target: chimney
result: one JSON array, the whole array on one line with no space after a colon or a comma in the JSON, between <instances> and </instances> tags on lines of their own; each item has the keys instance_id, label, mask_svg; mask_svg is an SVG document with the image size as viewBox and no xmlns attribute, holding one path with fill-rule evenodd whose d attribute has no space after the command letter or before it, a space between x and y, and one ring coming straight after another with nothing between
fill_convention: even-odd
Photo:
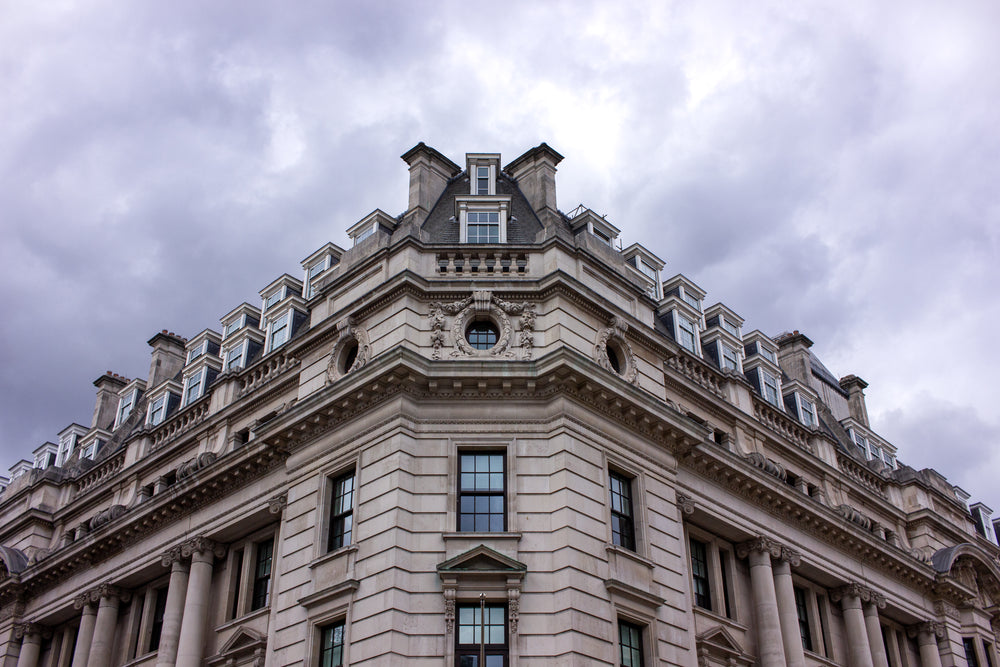
<instances>
[{"instance_id":1,"label":"chimney","mask_svg":"<svg viewBox=\"0 0 1000 667\"><path fill-rule=\"evenodd\" d=\"M809 348L814 344L808 337L796 330L791 333L783 333L775 339L779 347L778 354L779 365L784 373L792 379L797 380L807 386L812 386L810 381L812 374Z\"/></svg>"},{"instance_id":2,"label":"chimney","mask_svg":"<svg viewBox=\"0 0 1000 667\"><path fill-rule=\"evenodd\" d=\"M839 383L842 389L848 393L848 401L850 416L866 427L869 427L869 420L863 391L868 385L864 380L854 375L849 375L840 379Z\"/></svg>"},{"instance_id":3,"label":"chimney","mask_svg":"<svg viewBox=\"0 0 1000 667\"><path fill-rule=\"evenodd\" d=\"M542 223L546 224L559 219L556 196L555 174L557 165L562 161L563 157L543 142L538 146L529 150L503 168L516 182Z\"/></svg>"},{"instance_id":4,"label":"chimney","mask_svg":"<svg viewBox=\"0 0 1000 667\"><path fill-rule=\"evenodd\" d=\"M433 206L443 192L449 180L460 173L462 169L442 154L420 142L400 157L409 165L410 176L408 209L405 218L419 225L423 223Z\"/></svg>"},{"instance_id":5,"label":"chimney","mask_svg":"<svg viewBox=\"0 0 1000 667\"><path fill-rule=\"evenodd\" d=\"M184 366L186 359L186 353L185 349L186 339L164 329L152 337L148 342L153 349L148 382L147 387L152 388L164 381L173 378Z\"/></svg>"},{"instance_id":6,"label":"chimney","mask_svg":"<svg viewBox=\"0 0 1000 667\"><path fill-rule=\"evenodd\" d=\"M129 380L108 370L105 374L96 379L93 383L97 390L96 402L91 424L91 428L99 428L104 429L109 428L114 422L118 405L118 392L128 384Z\"/></svg>"}]
</instances>

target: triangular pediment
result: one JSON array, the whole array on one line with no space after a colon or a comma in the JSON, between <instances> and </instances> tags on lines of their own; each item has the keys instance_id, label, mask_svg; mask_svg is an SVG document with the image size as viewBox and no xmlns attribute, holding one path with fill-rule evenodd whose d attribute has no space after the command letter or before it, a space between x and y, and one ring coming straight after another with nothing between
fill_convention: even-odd
<instances>
[{"instance_id":1,"label":"triangular pediment","mask_svg":"<svg viewBox=\"0 0 1000 667\"><path fill-rule=\"evenodd\" d=\"M262 646L266 644L266 639L264 635L250 628L241 627L226 641L219 652L220 656L226 656Z\"/></svg>"},{"instance_id":2,"label":"triangular pediment","mask_svg":"<svg viewBox=\"0 0 1000 667\"><path fill-rule=\"evenodd\" d=\"M483 572L494 573L508 572L513 573L522 573L526 571L526 565L514 559L508 557L484 545L480 545L450 559L438 564L437 569L439 573Z\"/></svg>"},{"instance_id":3,"label":"triangular pediment","mask_svg":"<svg viewBox=\"0 0 1000 667\"><path fill-rule=\"evenodd\" d=\"M746 654L734 636L724 626L716 626L695 637L699 654L706 654L715 660L712 661L722 664L730 665L742 663L748 665L753 661L752 657Z\"/></svg>"}]
</instances>

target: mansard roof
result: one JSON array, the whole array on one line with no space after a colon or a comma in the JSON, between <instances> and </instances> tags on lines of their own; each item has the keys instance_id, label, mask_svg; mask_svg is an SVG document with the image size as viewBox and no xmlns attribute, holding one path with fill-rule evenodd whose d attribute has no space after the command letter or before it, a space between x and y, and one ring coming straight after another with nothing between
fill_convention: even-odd
<instances>
[{"instance_id":1,"label":"mansard roof","mask_svg":"<svg viewBox=\"0 0 1000 667\"><path fill-rule=\"evenodd\" d=\"M455 218L455 197L469 196L469 174L465 170L450 181L420 228L428 235L428 241L432 243L455 244L460 242L459 222ZM543 226L532 208L516 183L506 174L502 172L497 175L496 196L511 196L510 215L507 225L507 244L533 244Z\"/></svg>"}]
</instances>

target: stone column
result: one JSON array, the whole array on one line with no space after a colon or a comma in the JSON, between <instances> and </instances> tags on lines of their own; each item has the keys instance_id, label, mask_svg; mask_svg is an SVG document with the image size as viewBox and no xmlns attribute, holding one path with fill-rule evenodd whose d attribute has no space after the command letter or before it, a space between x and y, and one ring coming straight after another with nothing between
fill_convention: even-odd
<instances>
[{"instance_id":1,"label":"stone column","mask_svg":"<svg viewBox=\"0 0 1000 667\"><path fill-rule=\"evenodd\" d=\"M87 661L87 667L110 667L115 647L114 641L120 600L128 600L128 595L114 585L104 584L96 588L96 595L99 599L96 621L93 632L93 636Z\"/></svg>"},{"instance_id":2,"label":"stone column","mask_svg":"<svg viewBox=\"0 0 1000 667\"><path fill-rule=\"evenodd\" d=\"M788 667L805 667L804 649L799 625L790 566L798 566L800 562L800 557L798 553L790 549L783 547L781 551L781 558L773 565L774 581L785 657Z\"/></svg>"},{"instance_id":3,"label":"stone column","mask_svg":"<svg viewBox=\"0 0 1000 667\"><path fill-rule=\"evenodd\" d=\"M210 590L214 558L224 556L224 548L203 537L196 537L182 544L181 551L183 556L191 555L191 565L183 611L176 662L177 667L199 667L201 663L206 633L210 604Z\"/></svg>"},{"instance_id":4,"label":"stone column","mask_svg":"<svg viewBox=\"0 0 1000 667\"><path fill-rule=\"evenodd\" d=\"M884 596L876 592L872 592L869 600L863 603L863 610L868 638L874 667L889 667L886 651L878 615L878 609L884 609L886 605L886 600Z\"/></svg>"},{"instance_id":5,"label":"stone column","mask_svg":"<svg viewBox=\"0 0 1000 667\"><path fill-rule=\"evenodd\" d=\"M752 590L752 600L755 611L758 659L760 667L785 667L786 663L782 640L781 626L776 597L775 584L771 564L771 557L781 557L781 546L769 538L759 537L737 546L737 556L749 559Z\"/></svg>"},{"instance_id":6,"label":"stone column","mask_svg":"<svg viewBox=\"0 0 1000 667\"><path fill-rule=\"evenodd\" d=\"M77 596L74 600L74 606L82 611L80 624L77 634L75 647L72 662L72 667L87 667L89 654L95 629L97 610L91 598L91 592L87 592Z\"/></svg>"},{"instance_id":7,"label":"stone column","mask_svg":"<svg viewBox=\"0 0 1000 667\"><path fill-rule=\"evenodd\" d=\"M907 628L908 636L917 638L918 645L922 667L942 667L940 653L938 647L938 639L944 637L944 626L941 622L928 621Z\"/></svg>"},{"instance_id":8,"label":"stone column","mask_svg":"<svg viewBox=\"0 0 1000 667\"><path fill-rule=\"evenodd\" d=\"M162 565L171 567L171 571L159 644L157 651L157 667L172 667L176 661L189 576L189 565L181 552L181 547L175 547L164 554L161 559Z\"/></svg>"},{"instance_id":9,"label":"stone column","mask_svg":"<svg viewBox=\"0 0 1000 667\"><path fill-rule=\"evenodd\" d=\"M862 609L861 597L870 597L869 589L856 582L847 585L831 591L831 599L835 602L839 601L842 607L847 638L849 667L874 667L865 619Z\"/></svg>"},{"instance_id":10,"label":"stone column","mask_svg":"<svg viewBox=\"0 0 1000 667\"><path fill-rule=\"evenodd\" d=\"M41 650L41 636L42 628L34 623L18 623L14 625L15 637L21 638L21 647L17 662L17 667L38 667Z\"/></svg>"}]
</instances>

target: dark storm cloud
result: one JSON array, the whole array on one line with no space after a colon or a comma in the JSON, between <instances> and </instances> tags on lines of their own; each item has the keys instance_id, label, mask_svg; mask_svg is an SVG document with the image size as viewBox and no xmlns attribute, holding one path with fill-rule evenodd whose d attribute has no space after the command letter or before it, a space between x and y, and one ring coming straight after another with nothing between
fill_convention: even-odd
<instances>
[{"instance_id":1,"label":"dark storm cloud","mask_svg":"<svg viewBox=\"0 0 1000 667\"><path fill-rule=\"evenodd\" d=\"M345 244L344 230L377 206L395 215L406 207L406 169L397 156L421 139L459 162L466 151L502 151L505 161L544 140L566 156L558 176L561 209L584 202L622 228L625 245L638 240L667 261L666 277L682 272L767 334L800 328L835 374L857 373L870 382L869 405L876 431L885 428L909 464L934 466L975 494L970 470L938 457L919 435L956 420L983 425L968 456L989 459L997 435L995 361L970 351L991 349L1000 320L997 303L999 210L995 193L1000 137L993 118L1000 91L997 6L986 2L953 8L905 3L849 8L835 4L719 3L508 3L502 11L460 3L179 3L9 4L0 9L0 226L0 278L8 288L0 364L2 470L74 421L89 425L94 396L90 382L108 368L131 377L145 377L149 360L146 339L163 327L187 336L218 325L218 318L285 271L298 276L300 260L328 240Z\"/></svg>"}]
</instances>

